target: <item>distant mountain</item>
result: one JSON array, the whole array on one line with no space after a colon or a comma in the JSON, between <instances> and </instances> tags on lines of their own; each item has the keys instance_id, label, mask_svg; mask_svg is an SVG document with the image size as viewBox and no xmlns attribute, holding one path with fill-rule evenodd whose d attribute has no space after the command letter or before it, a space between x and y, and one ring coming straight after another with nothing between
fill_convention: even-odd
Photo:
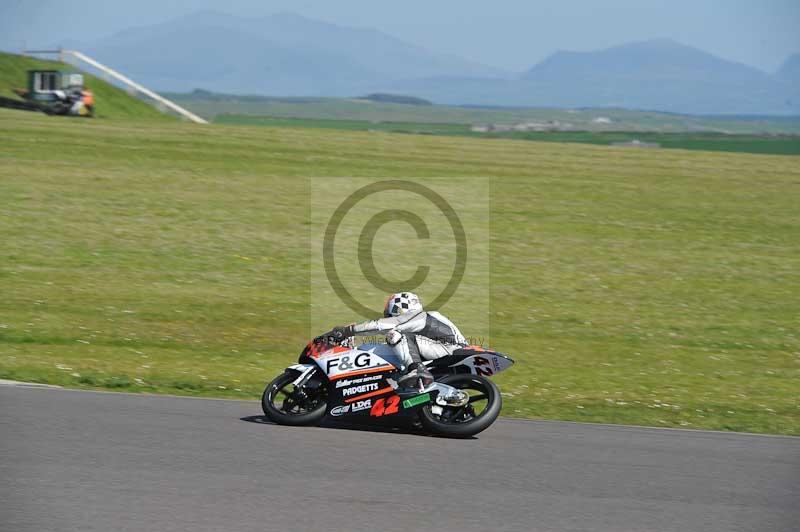
<instances>
[{"instance_id":1,"label":"distant mountain","mask_svg":"<svg viewBox=\"0 0 800 532\"><path fill-rule=\"evenodd\" d=\"M489 80L470 78L457 79L441 77L413 81L386 88L430 99L437 102L450 101L472 104L494 104L555 107L616 107L700 114L800 114L800 99L797 88L752 67L722 59L697 49L668 40L654 40L627 44L593 52L557 52L527 71L517 80Z\"/></svg>"},{"instance_id":2,"label":"distant mountain","mask_svg":"<svg viewBox=\"0 0 800 532\"><path fill-rule=\"evenodd\" d=\"M767 74L752 67L722 59L698 49L669 40L652 40L627 44L593 52L557 52L528 71L522 78L542 86L558 87L557 93L559 105L583 106L592 105L640 108L696 113L784 113L799 112L800 108L788 105L786 91Z\"/></svg>"},{"instance_id":3,"label":"distant mountain","mask_svg":"<svg viewBox=\"0 0 800 532\"><path fill-rule=\"evenodd\" d=\"M800 115L800 56L792 56L775 76L740 63L729 61L692 47L664 39L631 43L591 52L558 51L519 76L453 56L435 53L375 30L344 27L285 12L252 20L210 11L202 11L156 25L129 29L81 49L158 91L187 92L197 88L222 93L286 96L352 96L375 93L409 95L437 103L470 105L558 107L614 107L698 114L749 114Z\"/></svg>"},{"instance_id":4,"label":"distant mountain","mask_svg":"<svg viewBox=\"0 0 800 532\"><path fill-rule=\"evenodd\" d=\"M390 103L408 105L429 105L427 106L434 105L429 101L421 98L410 96L393 94L379 93L373 93L362 97L358 99L362 100L366 100L378 103Z\"/></svg>"},{"instance_id":5,"label":"distant mountain","mask_svg":"<svg viewBox=\"0 0 800 532\"><path fill-rule=\"evenodd\" d=\"M749 83L755 80L763 82L768 79L768 75L754 68L722 59L701 50L666 39L652 40L625 44L598 51L588 52L578 52L558 51L523 74L523 79L545 82L564 81L601 83L644 80L671 83L676 82L687 83L711 80L732 83Z\"/></svg>"},{"instance_id":6,"label":"distant mountain","mask_svg":"<svg viewBox=\"0 0 800 532\"><path fill-rule=\"evenodd\" d=\"M502 71L452 56L434 53L375 30L343 27L285 12L257 19L247 19L210 11L202 11L157 25L130 29L89 46L89 52L146 84L162 90L183 91L198 87L223 92L295 95L349 95L366 92L381 81L423 77L445 73L456 75L495 76L505 75Z\"/></svg>"},{"instance_id":7,"label":"distant mountain","mask_svg":"<svg viewBox=\"0 0 800 532\"><path fill-rule=\"evenodd\" d=\"M788 57L776 73L775 77L783 81L800 84L800 53L796 53Z\"/></svg>"}]
</instances>

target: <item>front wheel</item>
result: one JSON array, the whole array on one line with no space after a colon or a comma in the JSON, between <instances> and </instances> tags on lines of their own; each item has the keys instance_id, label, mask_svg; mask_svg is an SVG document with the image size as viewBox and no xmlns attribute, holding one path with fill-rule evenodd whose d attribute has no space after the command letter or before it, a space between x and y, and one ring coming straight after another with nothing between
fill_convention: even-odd
<instances>
[{"instance_id":1,"label":"front wheel","mask_svg":"<svg viewBox=\"0 0 800 532\"><path fill-rule=\"evenodd\" d=\"M324 385L320 385L315 388L308 387L296 388L292 383L297 376L296 372L286 371L267 385L262 396L262 408L266 416L271 420L279 424L296 426L317 424L325 415L327 407L327 395Z\"/></svg>"},{"instance_id":2,"label":"front wheel","mask_svg":"<svg viewBox=\"0 0 800 532\"><path fill-rule=\"evenodd\" d=\"M470 396L468 404L461 407L440 406L433 404L427 405L420 409L420 421L425 428L439 435L457 438L467 438L479 433L489 427L499 416L502 406L502 398L498 387L490 380L482 376L467 374L458 374L444 376L439 382L452 386L465 392Z\"/></svg>"}]
</instances>

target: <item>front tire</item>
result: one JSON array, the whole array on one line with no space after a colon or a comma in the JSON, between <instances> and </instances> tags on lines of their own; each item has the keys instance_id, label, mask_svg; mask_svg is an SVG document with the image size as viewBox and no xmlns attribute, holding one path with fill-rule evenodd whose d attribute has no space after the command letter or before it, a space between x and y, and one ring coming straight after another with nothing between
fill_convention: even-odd
<instances>
[{"instance_id":1,"label":"front tire","mask_svg":"<svg viewBox=\"0 0 800 532\"><path fill-rule=\"evenodd\" d=\"M327 406L327 395L325 387L321 385L314 390L298 389L291 384L298 377L296 372L286 371L268 384L262 395L262 410L269 419L278 424L296 426L313 425L319 423L326 414Z\"/></svg>"},{"instance_id":2,"label":"front tire","mask_svg":"<svg viewBox=\"0 0 800 532\"><path fill-rule=\"evenodd\" d=\"M463 407L442 407L441 413L435 414L433 409L435 405L427 405L420 409L420 421L425 428L438 435L456 438L467 438L479 433L489 427L499 416L502 406L502 398L498 387L490 380L482 376L467 374L457 374L444 377L438 381L467 392L470 396L470 403Z\"/></svg>"}]
</instances>

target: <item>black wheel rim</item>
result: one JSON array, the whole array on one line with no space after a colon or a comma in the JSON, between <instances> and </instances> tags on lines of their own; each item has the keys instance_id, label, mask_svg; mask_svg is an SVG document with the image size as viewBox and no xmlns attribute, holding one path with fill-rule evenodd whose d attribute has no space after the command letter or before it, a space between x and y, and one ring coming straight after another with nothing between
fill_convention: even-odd
<instances>
[{"instance_id":1,"label":"black wheel rim","mask_svg":"<svg viewBox=\"0 0 800 532\"><path fill-rule=\"evenodd\" d=\"M325 396L324 388L320 387L314 390L302 389L298 389L292 384L292 380L287 380L272 387L268 395L268 400L271 406L282 413L289 415L300 415L307 414L317 409L321 404L325 402Z\"/></svg>"}]
</instances>

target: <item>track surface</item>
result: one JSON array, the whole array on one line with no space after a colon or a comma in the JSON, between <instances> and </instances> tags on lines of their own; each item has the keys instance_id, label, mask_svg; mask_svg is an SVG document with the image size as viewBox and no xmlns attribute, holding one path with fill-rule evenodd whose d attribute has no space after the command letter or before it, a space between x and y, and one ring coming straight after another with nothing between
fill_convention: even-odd
<instances>
[{"instance_id":1,"label":"track surface","mask_svg":"<svg viewBox=\"0 0 800 532\"><path fill-rule=\"evenodd\" d=\"M449 531L605 531L787 531L800 529L800 438L506 420L502 420L473 440L448 440L406 433L336 428L287 428L261 422L258 402L221 401L0 386L0 531L313 531L411 531L426 528Z\"/></svg>"}]
</instances>

